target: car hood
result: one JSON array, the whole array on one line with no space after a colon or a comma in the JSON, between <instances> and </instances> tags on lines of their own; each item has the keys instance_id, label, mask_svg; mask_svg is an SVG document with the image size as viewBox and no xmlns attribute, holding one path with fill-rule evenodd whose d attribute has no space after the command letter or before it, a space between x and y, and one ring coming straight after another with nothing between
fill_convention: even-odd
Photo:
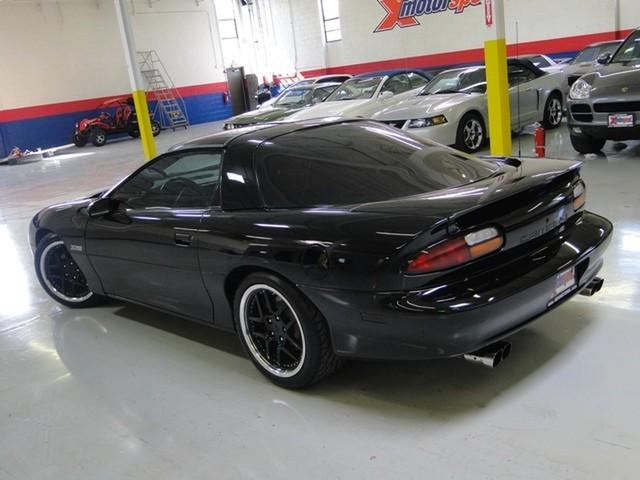
<instances>
[{"instance_id":1,"label":"car hood","mask_svg":"<svg viewBox=\"0 0 640 480\"><path fill-rule=\"evenodd\" d=\"M381 121L409 119L424 117L425 115L436 114L457 106L467 101L478 94L472 94L457 93L450 94L418 96L404 100L397 104L388 107L373 115L372 119Z\"/></svg>"},{"instance_id":2,"label":"car hood","mask_svg":"<svg viewBox=\"0 0 640 480\"><path fill-rule=\"evenodd\" d=\"M261 123L279 120L284 118L302 109L300 108L267 107L264 107L259 110L248 112L234 117L228 120L227 123L232 123L236 125L248 125L257 123Z\"/></svg>"},{"instance_id":3,"label":"car hood","mask_svg":"<svg viewBox=\"0 0 640 480\"><path fill-rule=\"evenodd\" d=\"M592 97L617 95L626 94L640 94L640 61L633 63L618 63L606 65L597 72L582 77L593 86Z\"/></svg>"}]
</instances>

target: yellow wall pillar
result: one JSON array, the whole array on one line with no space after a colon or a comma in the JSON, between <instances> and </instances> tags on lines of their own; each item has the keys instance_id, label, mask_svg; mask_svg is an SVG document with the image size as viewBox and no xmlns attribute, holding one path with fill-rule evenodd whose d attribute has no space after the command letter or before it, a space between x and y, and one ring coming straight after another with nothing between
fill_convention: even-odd
<instances>
[{"instance_id":1,"label":"yellow wall pillar","mask_svg":"<svg viewBox=\"0 0 640 480\"><path fill-rule=\"evenodd\" d=\"M487 90L489 117L489 125L491 156L512 156L511 121L506 44L505 35L504 4L502 0L485 0L485 20L487 27L487 34L484 47L487 81Z\"/></svg>"},{"instance_id":2,"label":"yellow wall pillar","mask_svg":"<svg viewBox=\"0 0 640 480\"><path fill-rule=\"evenodd\" d=\"M126 0L114 0L120 31L122 44L125 55L134 104L137 116L138 123L143 151L146 160L150 160L156 156L156 146L152 131L152 127L146 95L144 89L144 84L136 58L137 52L130 16Z\"/></svg>"}]
</instances>

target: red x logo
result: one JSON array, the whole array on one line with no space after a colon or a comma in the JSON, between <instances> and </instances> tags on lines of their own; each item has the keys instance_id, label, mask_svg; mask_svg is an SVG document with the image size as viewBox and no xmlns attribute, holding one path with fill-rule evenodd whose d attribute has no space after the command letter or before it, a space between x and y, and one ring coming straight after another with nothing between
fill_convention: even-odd
<instances>
[{"instance_id":1,"label":"red x logo","mask_svg":"<svg viewBox=\"0 0 640 480\"><path fill-rule=\"evenodd\" d=\"M400 18L403 0L378 0L381 6L386 10L387 14L386 16L374 31L374 33L391 30L397 25L403 28L406 27L421 25L415 17L410 17Z\"/></svg>"}]
</instances>

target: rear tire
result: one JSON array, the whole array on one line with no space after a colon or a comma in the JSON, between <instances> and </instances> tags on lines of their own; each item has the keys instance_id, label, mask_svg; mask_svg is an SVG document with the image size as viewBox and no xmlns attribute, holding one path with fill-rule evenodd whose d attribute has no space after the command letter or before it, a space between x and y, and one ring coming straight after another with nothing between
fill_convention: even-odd
<instances>
[{"instance_id":1,"label":"rear tire","mask_svg":"<svg viewBox=\"0 0 640 480\"><path fill-rule=\"evenodd\" d=\"M91 131L90 139L93 145L97 147L101 147L105 145L107 141L107 135L104 129L96 128Z\"/></svg>"},{"instance_id":2,"label":"rear tire","mask_svg":"<svg viewBox=\"0 0 640 480\"><path fill-rule=\"evenodd\" d=\"M604 147L606 143L606 139L598 139L586 136L582 136L570 135L570 138L572 145L576 151L582 154L595 154L600 152Z\"/></svg>"},{"instance_id":3,"label":"rear tire","mask_svg":"<svg viewBox=\"0 0 640 480\"><path fill-rule=\"evenodd\" d=\"M48 295L59 303L71 308L84 308L98 305L103 298L92 292L88 286L84 275L69 253L63 241L54 234L48 234L38 243L35 254L35 268L38 279L42 287Z\"/></svg>"},{"instance_id":4,"label":"rear tire","mask_svg":"<svg viewBox=\"0 0 640 480\"><path fill-rule=\"evenodd\" d=\"M555 129L559 127L562 122L563 114L563 107L562 96L557 93L552 93L549 97L545 106L543 123L544 129Z\"/></svg>"},{"instance_id":5,"label":"rear tire","mask_svg":"<svg viewBox=\"0 0 640 480\"><path fill-rule=\"evenodd\" d=\"M234 302L234 311L239 338L254 364L262 374L275 384L285 388L298 389L310 386L333 372L345 362L333 353L328 326L324 318L317 308L312 304L292 285L278 277L267 273L255 273L246 277L239 286L236 292Z\"/></svg>"},{"instance_id":6,"label":"rear tire","mask_svg":"<svg viewBox=\"0 0 640 480\"><path fill-rule=\"evenodd\" d=\"M155 121L153 121L152 124L152 133L154 137L157 137L161 132L161 126L159 122Z\"/></svg>"},{"instance_id":7,"label":"rear tire","mask_svg":"<svg viewBox=\"0 0 640 480\"><path fill-rule=\"evenodd\" d=\"M465 114L460 121L458 126L455 145L458 149L468 153L477 153L484 145L487 138L486 129L483 118L478 113L473 112Z\"/></svg>"}]
</instances>

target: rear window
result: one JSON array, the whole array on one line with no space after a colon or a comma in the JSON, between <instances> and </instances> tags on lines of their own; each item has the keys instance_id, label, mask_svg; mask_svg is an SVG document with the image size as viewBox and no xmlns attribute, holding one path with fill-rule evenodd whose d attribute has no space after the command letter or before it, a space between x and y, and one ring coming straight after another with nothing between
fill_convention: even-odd
<instances>
[{"instance_id":1,"label":"rear window","mask_svg":"<svg viewBox=\"0 0 640 480\"><path fill-rule=\"evenodd\" d=\"M456 153L444 148L427 143L398 130L372 122L366 123L336 125L297 132L278 138L262 146L258 159L257 169L260 186L266 206L272 208L305 208L338 205L348 205L381 201L425 193L474 182L493 174L499 169L495 163Z\"/></svg>"}]
</instances>

